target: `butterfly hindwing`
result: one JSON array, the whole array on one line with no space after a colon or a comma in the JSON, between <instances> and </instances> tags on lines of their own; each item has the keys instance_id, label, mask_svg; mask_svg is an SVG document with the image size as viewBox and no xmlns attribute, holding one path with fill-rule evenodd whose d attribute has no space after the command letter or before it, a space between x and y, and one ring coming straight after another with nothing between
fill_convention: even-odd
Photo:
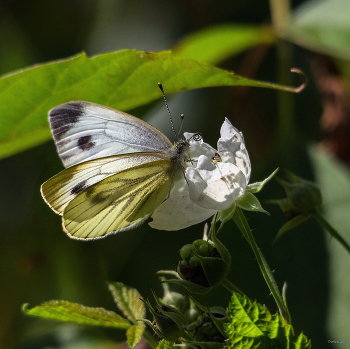
<instances>
[{"instance_id":1,"label":"butterfly hindwing","mask_svg":"<svg viewBox=\"0 0 350 349\"><path fill-rule=\"evenodd\" d=\"M78 164L62 171L44 183L41 188L42 195L51 208L57 213L62 215L67 204L71 201L85 189L90 187L104 179L128 168L159 160L165 160L169 158L167 154L153 152L155 153L139 153L111 156L93 160Z\"/></svg>"},{"instance_id":2,"label":"butterfly hindwing","mask_svg":"<svg viewBox=\"0 0 350 349\"><path fill-rule=\"evenodd\" d=\"M131 115L100 105L88 102L78 101L65 103L54 108L49 112L49 120L52 133L59 155L65 167L69 167L82 162L112 155L139 152L166 152L172 145L166 136L150 125L143 121Z\"/></svg>"},{"instance_id":3,"label":"butterfly hindwing","mask_svg":"<svg viewBox=\"0 0 350 349\"><path fill-rule=\"evenodd\" d=\"M104 237L109 234L131 229L143 223L165 199L169 193L172 184L172 180L169 176L169 170L171 166L171 161L167 160L159 160L124 170L101 181L84 190L66 206L63 216L63 227L67 234L71 237L79 239L92 239Z\"/></svg>"}]
</instances>

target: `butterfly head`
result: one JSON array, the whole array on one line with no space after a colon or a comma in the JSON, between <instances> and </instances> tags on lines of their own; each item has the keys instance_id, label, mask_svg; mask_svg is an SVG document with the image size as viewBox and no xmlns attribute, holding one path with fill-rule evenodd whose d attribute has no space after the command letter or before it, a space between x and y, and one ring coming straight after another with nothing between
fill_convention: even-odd
<instances>
[{"instance_id":1,"label":"butterfly head","mask_svg":"<svg viewBox=\"0 0 350 349\"><path fill-rule=\"evenodd\" d=\"M190 150L190 144L191 140L198 141L202 139L201 135L199 133L195 133L188 139L178 139L175 143L172 150L173 150L173 156L176 158L181 158L186 161L188 160L188 154Z\"/></svg>"}]
</instances>

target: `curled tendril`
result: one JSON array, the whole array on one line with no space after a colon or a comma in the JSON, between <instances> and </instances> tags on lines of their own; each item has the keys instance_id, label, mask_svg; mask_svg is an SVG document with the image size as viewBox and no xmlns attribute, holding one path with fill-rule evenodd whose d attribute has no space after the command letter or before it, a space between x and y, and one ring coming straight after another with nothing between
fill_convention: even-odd
<instances>
[{"instance_id":1,"label":"curled tendril","mask_svg":"<svg viewBox=\"0 0 350 349\"><path fill-rule=\"evenodd\" d=\"M307 83L307 78L303 71L297 68L293 68L292 67L291 72L297 73L300 77L302 81L302 83L299 87L295 88L291 88L291 92L292 91L297 93L301 91L306 87Z\"/></svg>"},{"instance_id":2,"label":"curled tendril","mask_svg":"<svg viewBox=\"0 0 350 349\"><path fill-rule=\"evenodd\" d=\"M300 77L302 81L301 85L297 87L291 87L279 84L271 83L263 83L256 81L257 84L254 86L267 87L279 90L297 93L301 91L306 87L307 83L307 79L305 74L300 69L296 68L291 68L291 72L297 73Z\"/></svg>"}]
</instances>

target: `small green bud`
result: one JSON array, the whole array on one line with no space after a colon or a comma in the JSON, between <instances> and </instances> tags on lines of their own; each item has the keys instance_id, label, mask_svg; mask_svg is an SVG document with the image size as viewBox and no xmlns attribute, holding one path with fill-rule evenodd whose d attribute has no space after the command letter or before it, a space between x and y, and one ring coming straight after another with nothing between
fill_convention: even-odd
<instances>
[{"instance_id":1,"label":"small green bud","mask_svg":"<svg viewBox=\"0 0 350 349\"><path fill-rule=\"evenodd\" d=\"M186 260L180 260L179 263L179 267L180 265L184 267L188 266L188 261Z\"/></svg>"},{"instance_id":2,"label":"small green bud","mask_svg":"<svg viewBox=\"0 0 350 349\"><path fill-rule=\"evenodd\" d=\"M192 251L195 247L193 244L187 244L183 246L180 250L180 255L183 260L189 258Z\"/></svg>"},{"instance_id":3,"label":"small green bud","mask_svg":"<svg viewBox=\"0 0 350 349\"><path fill-rule=\"evenodd\" d=\"M184 314L189 323L193 323L201 314L201 313L198 309L191 307L190 309L186 310L186 312Z\"/></svg>"},{"instance_id":4,"label":"small green bud","mask_svg":"<svg viewBox=\"0 0 350 349\"><path fill-rule=\"evenodd\" d=\"M194 241L193 244L184 245L184 250L180 249L180 254L184 256L188 256L187 258L180 261L178 265L178 273L182 279L201 286L205 288L213 287L219 285L229 270L230 264L230 256L224 245L214 236L212 241L201 240L199 239ZM193 292L199 292L195 290L188 288L188 282L183 286ZM220 255L220 250L223 254L224 258Z\"/></svg>"},{"instance_id":5,"label":"small green bud","mask_svg":"<svg viewBox=\"0 0 350 349\"><path fill-rule=\"evenodd\" d=\"M200 261L196 256L192 256L190 259L189 263L187 264L190 266L198 266L200 265Z\"/></svg>"},{"instance_id":6,"label":"small green bud","mask_svg":"<svg viewBox=\"0 0 350 349\"><path fill-rule=\"evenodd\" d=\"M204 257L219 257L219 253L217 251L210 243L205 243L207 244L203 244L198 247L198 254Z\"/></svg>"},{"instance_id":7,"label":"small green bud","mask_svg":"<svg viewBox=\"0 0 350 349\"><path fill-rule=\"evenodd\" d=\"M311 213L315 209L322 205L322 195L320 190L316 184L310 181L301 178L285 170L284 179L276 177L277 181L283 186L286 192L287 196L287 200L291 211L297 214L304 213Z\"/></svg>"},{"instance_id":8,"label":"small green bud","mask_svg":"<svg viewBox=\"0 0 350 349\"><path fill-rule=\"evenodd\" d=\"M219 285L226 276L229 270L231 263L231 256L226 248L216 237L215 229L211 234L210 240L197 240L192 244L188 244L181 248L180 251L181 259L177 266L177 273L170 271L160 271L159 274L169 274L175 276L175 278L171 278L161 282L180 284L190 292L202 294L209 292L214 287ZM206 239L208 238L205 233Z\"/></svg>"},{"instance_id":9,"label":"small green bud","mask_svg":"<svg viewBox=\"0 0 350 349\"><path fill-rule=\"evenodd\" d=\"M164 297L163 295L162 301L165 305L169 305L174 307L181 312L183 312L190 308L190 303L189 299L187 295L183 295L179 293L171 291L169 289L167 285L163 283L164 293Z\"/></svg>"},{"instance_id":10,"label":"small green bud","mask_svg":"<svg viewBox=\"0 0 350 349\"><path fill-rule=\"evenodd\" d=\"M193 244L194 245L198 247L202 245L204 245L208 244L208 242L202 239L198 239L194 241Z\"/></svg>"}]
</instances>

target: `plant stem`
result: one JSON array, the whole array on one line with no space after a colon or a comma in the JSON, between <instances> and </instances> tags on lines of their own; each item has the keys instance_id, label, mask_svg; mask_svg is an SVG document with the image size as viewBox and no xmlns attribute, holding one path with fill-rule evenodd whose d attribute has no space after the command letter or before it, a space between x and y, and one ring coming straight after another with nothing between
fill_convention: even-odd
<instances>
[{"instance_id":1,"label":"plant stem","mask_svg":"<svg viewBox=\"0 0 350 349\"><path fill-rule=\"evenodd\" d=\"M315 210L312 212L312 216L320 223L322 227L328 231L350 254L350 246L349 244L337 231L317 210Z\"/></svg>"},{"instance_id":2,"label":"plant stem","mask_svg":"<svg viewBox=\"0 0 350 349\"><path fill-rule=\"evenodd\" d=\"M279 309L281 316L288 322L286 323L291 323L290 315L287 307L282 298L271 270L268 265L263 255L258 247L252 234L247 221L242 211L238 206L236 209L233 219L240 230L252 248L260 268L271 293L274 298Z\"/></svg>"},{"instance_id":3,"label":"plant stem","mask_svg":"<svg viewBox=\"0 0 350 349\"><path fill-rule=\"evenodd\" d=\"M153 349L156 349L158 346L158 344L153 338L147 331L144 331L143 334L143 336L147 341Z\"/></svg>"},{"instance_id":4,"label":"plant stem","mask_svg":"<svg viewBox=\"0 0 350 349\"><path fill-rule=\"evenodd\" d=\"M270 0L270 7L272 23L274 28L278 33L283 30L286 26L288 26L290 19L290 1L286 0Z\"/></svg>"}]
</instances>

